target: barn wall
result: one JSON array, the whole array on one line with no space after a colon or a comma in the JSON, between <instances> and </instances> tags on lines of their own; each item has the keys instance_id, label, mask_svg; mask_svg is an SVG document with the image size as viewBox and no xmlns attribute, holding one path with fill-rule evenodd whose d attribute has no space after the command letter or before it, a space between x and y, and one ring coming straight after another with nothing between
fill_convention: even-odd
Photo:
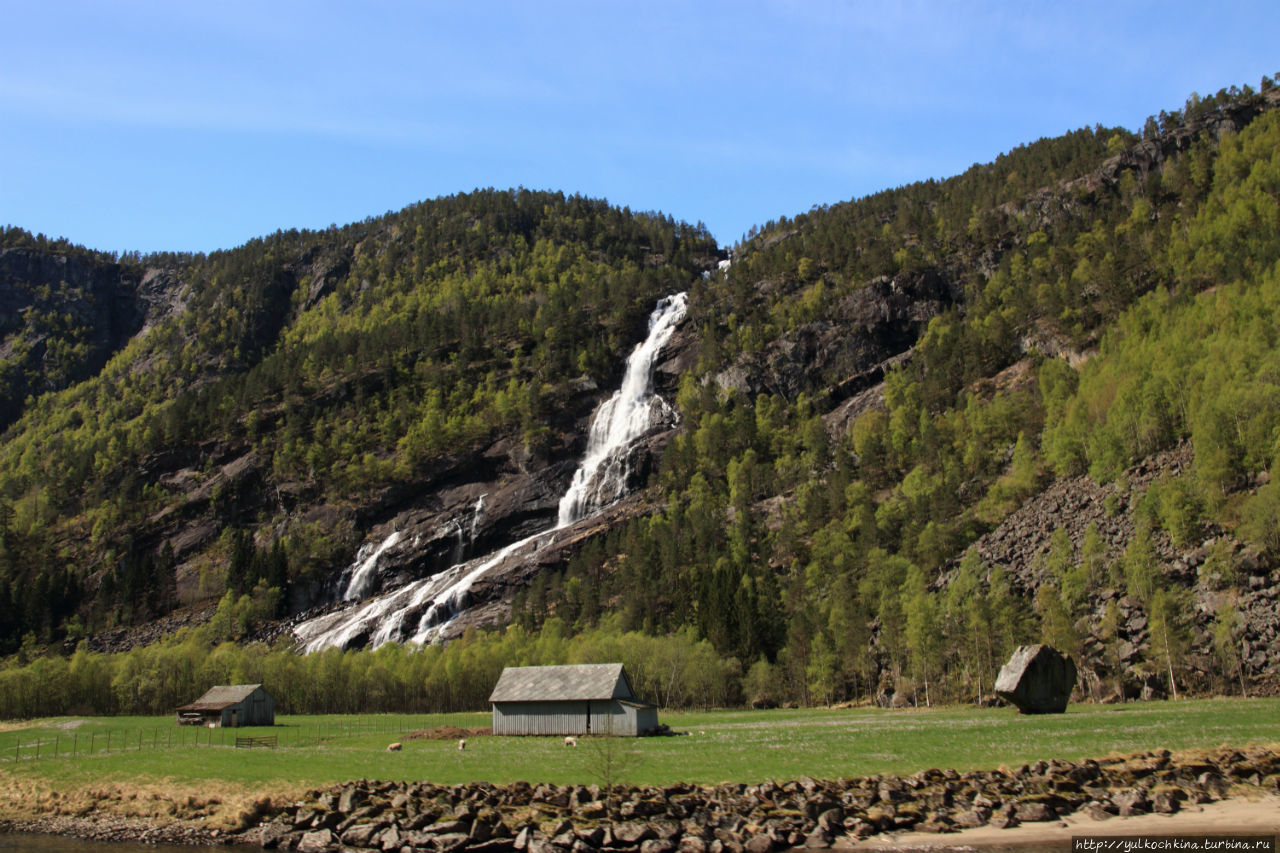
<instances>
[{"instance_id":1,"label":"barn wall","mask_svg":"<svg viewBox=\"0 0 1280 853\"><path fill-rule=\"evenodd\" d=\"M264 689L258 688L243 700L222 710L220 723L221 727L274 726L274 700Z\"/></svg>"},{"instance_id":2,"label":"barn wall","mask_svg":"<svg viewBox=\"0 0 1280 853\"><path fill-rule=\"evenodd\" d=\"M624 704L615 700L591 701L558 701L494 703L492 728L495 735L573 735L590 734L634 737L657 726L657 709ZM588 729L588 712L590 717L590 725Z\"/></svg>"},{"instance_id":3,"label":"barn wall","mask_svg":"<svg viewBox=\"0 0 1280 853\"><path fill-rule=\"evenodd\" d=\"M628 714L629 708L615 700L604 702L593 702L591 706L592 718L591 733L596 735L635 736L637 732L634 715Z\"/></svg>"},{"instance_id":4,"label":"barn wall","mask_svg":"<svg viewBox=\"0 0 1280 853\"><path fill-rule=\"evenodd\" d=\"M265 726L274 725L274 699L263 688L258 688L246 698L242 704L243 708L240 715L240 726Z\"/></svg>"},{"instance_id":5,"label":"barn wall","mask_svg":"<svg viewBox=\"0 0 1280 853\"><path fill-rule=\"evenodd\" d=\"M493 734L498 735L574 735L585 734L587 730L587 703L583 701L565 701L559 702L546 701L540 702L493 703ZM594 702L592 712L594 717Z\"/></svg>"},{"instance_id":6,"label":"barn wall","mask_svg":"<svg viewBox=\"0 0 1280 853\"><path fill-rule=\"evenodd\" d=\"M655 729L659 726L658 719L658 709L655 707L632 708L636 722L637 734L644 733Z\"/></svg>"}]
</instances>

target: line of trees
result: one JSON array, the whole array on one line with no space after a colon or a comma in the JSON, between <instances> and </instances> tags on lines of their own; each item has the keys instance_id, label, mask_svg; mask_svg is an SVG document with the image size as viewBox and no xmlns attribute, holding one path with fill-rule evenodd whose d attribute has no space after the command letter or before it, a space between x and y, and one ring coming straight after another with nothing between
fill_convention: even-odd
<instances>
[{"instance_id":1,"label":"line of trees","mask_svg":"<svg viewBox=\"0 0 1280 853\"><path fill-rule=\"evenodd\" d=\"M505 666L623 662L639 695L669 708L722 707L740 702L739 662L721 657L690 629L662 637L621 630L616 619L605 619L595 628L570 637L562 622L552 619L532 634L516 626L501 632L469 632L449 644L422 647L389 644L372 651L328 650L301 657L287 640L273 645L235 640L254 617L248 597L237 601L228 595L212 621L152 645L114 654L91 652L83 642L70 656L37 655L34 642L0 666L0 718L24 718L72 714L166 714L217 684L262 683L275 698L277 711L290 714L471 711L488 709L488 696Z\"/></svg>"}]
</instances>

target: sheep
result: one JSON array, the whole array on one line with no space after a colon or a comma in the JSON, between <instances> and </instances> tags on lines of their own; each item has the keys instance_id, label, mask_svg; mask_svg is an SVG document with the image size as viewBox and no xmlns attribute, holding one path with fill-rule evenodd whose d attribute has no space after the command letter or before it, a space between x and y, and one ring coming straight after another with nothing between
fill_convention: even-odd
<instances>
[{"instance_id":1,"label":"sheep","mask_svg":"<svg viewBox=\"0 0 1280 853\"><path fill-rule=\"evenodd\" d=\"M577 741L575 737L571 736L565 736L564 743L565 747L577 747Z\"/></svg>"},{"instance_id":2,"label":"sheep","mask_svg":"<svg viewBox=\"0 0 1280 853\"><path fill-rule=\"evenodd\" d=\"M458 742L458 747L459 751L464 751L466 748L466 740L461 738Z\"/></svg>"},{"instance_id":3,"label":"sheep","mask_svg":"<svg viewBox=\"0 0 1280 853\"><path fill-rule=\"evenodd\" d=\"M388 752L396 752L402 750L402 744L399 742L392 743L386 748Z\"/></svg>"}]
</instances>

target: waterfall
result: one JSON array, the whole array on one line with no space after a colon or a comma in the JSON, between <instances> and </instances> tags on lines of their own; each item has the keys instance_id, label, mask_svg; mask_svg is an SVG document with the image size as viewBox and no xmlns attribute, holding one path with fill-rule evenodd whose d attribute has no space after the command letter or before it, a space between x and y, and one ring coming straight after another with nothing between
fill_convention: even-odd
<instances>
[{"instance_id":1,"label":"waterfall","mask_svg":"<svg viewBox=\"0 0 1280 853\"><path fill-rule=\"evenodd\" d=\"M597 409L590 428L586 455L574 475L572 483L560 501L557 527L563 527L585 517L622 496L627 486L630 444L654 426L659 416L673 414L665 401L651 392L651 372L653 363L685 315L688 294L680 293L660 301L650 317L648 335L628 357L622 383L614 395Z\"/></svg>"},{"instance_id":2,"label":"waterfall","mask_svg":"<svg viewBox=\"0 0 1280 853\"><path fill-rule=\"evenodd\" d=\"M660 300L649 318L648 334L627 359L621 386L593 415L585 454L560 502L555 526L513 543L487 557L458 564L434 576L414 582L349 610L332 613L299 624L294 630L306 653L332 646L342 647L363 634L373 648L405 637L405 622L420 614L410 641L421 643L431 641L448 622L464 609L471 586L488 570L522 549L534 554L555 540L555 532L596 512L624 495L629 477L629 450L635 441L664 420L674 420L674 410L652 391L652 370L655 360L685 315L688 295L683 292ZM362 579L370 576L378 556L399 538L395 532L359 565L356 575ZM474 507L470 533L473 544L488 495L481 495ZM356 576L347 591L356 590ZM460 539L463 526L456 522Z\"/></svg>"},{"instance_id":3,"label":"waterfall","mask_svg":"<svg viewBox=\"0 0 1280 853\"><path fill-rule=\"evenodd\" d=\"M347 601L359 599L366 594L379 559L384 552L396 544L401 536L400 531L394 531L378 545L366 544L358 551L356 559L352 567L352 575L342 598Z\"/></svg>"},{"instance_id":4,"label":"waterfall","mask_svg":"<svg viewBox=\"0 0 1280 853\"><path fill-rule=\"evenodd\" d=\"M451 521L452 526L455 534L455 541L451 556L451 562L455 564L462 561L465 547L465 534L461 523L456 519Z\"/></svg>"},{"instance_id":5,"label":"waterfall","mask_svg":"<svg viewBox=\"0 0 1280 853\"><path fill-rule=\"evenodd\" d=\"M473 509L473 514L469 532L469 544L473 546L482 520L485 507L485 501L487 497L487 493L480 495Z\"/></svg>"}]
</instances>

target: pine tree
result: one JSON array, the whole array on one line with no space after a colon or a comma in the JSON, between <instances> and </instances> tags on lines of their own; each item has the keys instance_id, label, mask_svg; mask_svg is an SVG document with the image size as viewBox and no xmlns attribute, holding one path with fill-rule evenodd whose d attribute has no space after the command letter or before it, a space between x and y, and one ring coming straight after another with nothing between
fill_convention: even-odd
<instances>
[{"instance_id":1,"label":"pine tree","mask_svg":"<svg viewBox=\"0 0 1280 853\"><path fill-rule=\"evenodd\" d=\"M251 568L255 555L255 550L251 536L247 531L239 530L233 534L231 554L226 575L226 587L237 597L248 592L256 578L251 577Z\"/></svg>"}]
</instances>

